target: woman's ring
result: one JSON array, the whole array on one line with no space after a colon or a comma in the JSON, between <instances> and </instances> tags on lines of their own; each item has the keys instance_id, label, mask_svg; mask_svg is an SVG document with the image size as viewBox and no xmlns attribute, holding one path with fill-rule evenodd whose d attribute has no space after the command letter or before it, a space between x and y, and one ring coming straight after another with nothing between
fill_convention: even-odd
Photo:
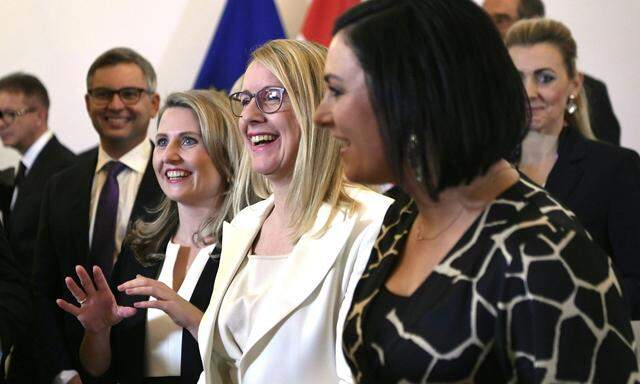
<instances>
[{"instance_id":1,"label":"woman's ring","mask_svg":"<svg viewBox=\"0 0 640 384\"><path fill-rule=\"evenodd\" d=\"M80 305L84 304L87 300L86 296L84 299L78 300L78 302Z\"/></svg>"}]
</instances>

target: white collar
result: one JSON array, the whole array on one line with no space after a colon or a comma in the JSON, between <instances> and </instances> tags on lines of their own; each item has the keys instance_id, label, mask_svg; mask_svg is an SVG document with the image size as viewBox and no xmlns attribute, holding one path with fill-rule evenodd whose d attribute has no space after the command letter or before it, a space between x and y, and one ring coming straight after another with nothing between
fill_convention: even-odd
<instances>
[{"instance_id":1,"label":"white collar","mask_svg":"<svg viewBox=\"0 0 640 384\"><path fill-rule=\"evenodd\" d=\"M50 130L46 130L27 150L22 157L20 161L25 165L26 171L30 169L36 160L38 156L42 150L53 136L53 134Z\"/></svg>"},{"instance_id":2,"label":"white collar","mask_svg":"<svg viewBox=\"0 0 640 384\"><path fill-rule=\"evenodd\" d=\"M151 142L146 139L117 160L125 165L130 169L138 173L143 174L145 170L152 151ZM100 144L98 151L98 156L95 173L97 173L110 161L114 161L115 159L108 155Z\"/></svg>"}]
</instances>

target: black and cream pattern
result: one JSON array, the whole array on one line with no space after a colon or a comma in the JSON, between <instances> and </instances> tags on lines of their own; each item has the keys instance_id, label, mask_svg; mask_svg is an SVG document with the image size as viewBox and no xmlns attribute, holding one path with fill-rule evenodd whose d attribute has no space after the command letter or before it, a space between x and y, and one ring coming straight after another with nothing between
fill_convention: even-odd
<instances>
[{"instance_id":1,"label":"black and cream pattern","mask_svg":"<svg viewBox=\"0 0 640 384\"><path fill-rule=\"evenodd\" d=\"M635 344L620 286L607 256L596 246L568 211L534 183L521 179L489 205L422 285L408 298L385 303L382 287L392 271L417 213L414 202L408 198L400 199L389 209L367 267L357 287L344 332L344 351L357 383L485 382L489 383L510 382L542 383L569 382L621 383L638 382L638 369L634 352Z\"/></svg>"}]
</instances>

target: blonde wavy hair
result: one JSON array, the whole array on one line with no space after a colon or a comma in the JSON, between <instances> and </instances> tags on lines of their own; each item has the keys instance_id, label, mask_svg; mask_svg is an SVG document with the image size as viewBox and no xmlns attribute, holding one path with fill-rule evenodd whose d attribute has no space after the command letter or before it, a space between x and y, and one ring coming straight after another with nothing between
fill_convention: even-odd
<instances>
[{"instance_id":1,"label":"blonde wavy hair","mask_svg":"<svg viewBox=\"0 0 640 384\"><path fill-rule=\"evenodd\" d=\"M537 44L545 43L553 45L561 55L568 74L569 78L574 79L580 75L576 68L577 52L577 45L570 31L565 25L558 21L544 18L529 19L521 20L514 24L509 30L505 38L505 43L508 49L515 46L529 46ZM583 87L581 87L576 97L575 101L578 108L576 112L571 114L565 111L565 121L571 126L576 127L581 134L589 139L595 139L590 123L588 105L586 94Z\"/></svg>"},{"instance_id":2,"label":"blonde wavy hair","mask_svg":"<svg viewBox=\"0 0 640 384\"><path fill-rule=\"evenodd\" d=\"M301 136L289 191L286 201L291 210L289 227L291 231L290 236L294 242L312 228L321 205L326 202L332 209L330 217L325 226L314 236L318 236L325 232L332 219L342 209L346 209L347 214L357 210L357 204L346 192L347 182L345 178L339 153L340 143L329 134L328 130L319 128L313 121L313 114L322 99L325 88L323 75L327 49L319 44L303 41L283 39L269 41L253 52L249 66L253 63L259 63L269 70L283 85L286 90L295 116L301 131ZM266 178L252 170L250 154L245 150L242 159L238 179L238 185L234 192L234 205L237 210L241 205L249 203L253 192L260 198L266 198L273 192Z\"/></svg>"},{"instance_id":3,"label":"blonde wavy hair","mask_svg":"<svg viewBox=\"0 0 640 384\"><path fill-rule=\"evenodd\" d=\"M193 234L194 243L202 247L219 241L223 222L232 219L234 213L232 195L231 191L236 181L242 150L242 139L239 132L226 95L221 92L213 90L191 90L189 91L172 93L166 100L165 104L159 112L158 126L166 109L173 108L185 108L192 111L199 125L204 146L215 167L224 182L223 193L218 197L216 215L208 217L201 223L198 231ZM136 220L125 240L132 248L137 259L145 265L161 260L164 256L164 244L177 230L179 223L177 203L164 196L157 206L149 210L155 219L150 221Z\"/></svg>"}]
</instances>

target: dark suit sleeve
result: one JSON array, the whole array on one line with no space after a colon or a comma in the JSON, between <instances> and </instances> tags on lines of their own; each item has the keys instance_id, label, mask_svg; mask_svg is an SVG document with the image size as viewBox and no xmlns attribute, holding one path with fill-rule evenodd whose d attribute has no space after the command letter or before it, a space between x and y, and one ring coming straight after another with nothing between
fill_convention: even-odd
<instances>
[{"instance_id":1,"label":"dark suit sleeve","mask_svg":"<svg viewBox=\"0 0 640 384\"><path fill-rule=\"evenodd\" d=\"M53 198L52 184L50 181L45 188L41 209L39 227L35 253L34 287L36 322L35 326L36 332L36 352L41 371L40 374L43 381L49 382L62 370L73 368L63 335L64 323L62 310L57 307L55 300L63 295L60 291L59 258L50 237L51 224L53 220L51 209Z\"/></svg>"},{"instance_id":2,"label":"dark suit sleeve","mask_svg":"<svg viewBox=\"0 0 640 384\"><path fill-rule=\"evenodd\" d=\"M608 234L611 244L614 262L622 276L622 283L624 292L631 304L632 312L632 319L640 319L640 157L633 151L625 150L623 157L616 168L613 185L609 185L611 196L608 223Z\"/></svg>"},{"instance_id":3,"label":"dark suit sleeve","mask_svg":"<svg viewBox=\"0 0 640 384\"><path fill-rule=\"evenodd\" d=\"M585 74L584 79L584 86L589 106L589 114L591 127L594 134L598 139L612 144L617 146L620 145L620 138L621 132L619 123L614 113L613 109L606 86L603 82Z\"/></svg>"},{"instance_id":4,"label":"dark suit sleeve","mask_svg":"<svg viewBox=\"0 0 640 384\"><path fill-rule=\"evenodd\" d=\"M5 236L4 231L0 225L0 341L2 344L3 356L7 352L14 343L20 338L25 337L28 326L31 320L29 316L31 313L31 297L28 288L27 279L18 272L17 266L10 250L8 242Z\"/></svg>"}]
</instances>

